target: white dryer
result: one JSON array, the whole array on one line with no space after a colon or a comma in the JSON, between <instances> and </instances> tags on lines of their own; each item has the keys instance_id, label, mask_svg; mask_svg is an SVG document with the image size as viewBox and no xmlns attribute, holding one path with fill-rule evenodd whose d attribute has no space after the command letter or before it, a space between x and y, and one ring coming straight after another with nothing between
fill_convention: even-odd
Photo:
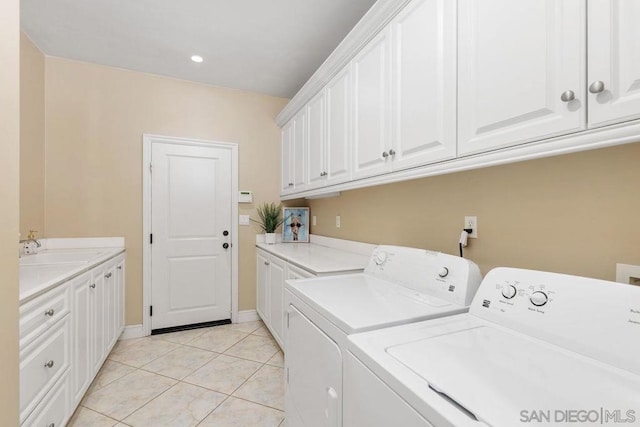
<instances>
[{"instance_id":1,"label":"white dryer","mask_svg":"<svg viewBox=\"0 0 640 427\"><path fill-rule=\"evenodd\" d=\"M404 247L380 246L374 250L364 273L288 281L285 288L285 373L286 377L285 402L287 425L291 427L338 427L342 425L343 354L346 350L347 335L351 334L466 312L481 279L478 267L466 259L441 253Z\"/></svg>"},{"instance_id":2,"label":"white dryer","mask_svg":"<svg viewBox=\"0 0 640 427\"><path fill-rule=\"evenodd\" d=\"M345 366L344 427L359 427L490 426L494 427L586 425L640 425L640 287L585 278L535 271L506 268L497 268L488 273L476 295L470 313L350 336Z\"/></svg>"}]
</instances>

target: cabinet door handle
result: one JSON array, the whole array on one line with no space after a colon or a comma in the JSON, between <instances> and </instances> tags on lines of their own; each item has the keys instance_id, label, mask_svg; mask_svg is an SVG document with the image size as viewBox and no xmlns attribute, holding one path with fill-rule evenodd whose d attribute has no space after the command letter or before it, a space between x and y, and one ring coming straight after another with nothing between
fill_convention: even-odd
<instances>
[{"instance_id":1,"label":"cabinet door handle","mask_svg":"<svg viewBox=\"0 0 640 427\"><path fill-rule=\"evenodd\" d=\"M389 157L389 153L386 151L385 151L382 153L382 157L385 158Z\"/></svg>"},{"instance_id":2,"label":"cabinet door handle","mask_svg":"<svg viewBox=\"0 0 640 427\"><path fill-rule=\"evenodd\" d=\"M594 81L589 87L589 92L593 94L595 94L603 92L605 88L605 85L603 81Z\"/></svg>"},{"instance_id":3,"label":"cabinet door handle","mask_svg":"<svg viewBox=\"0 0 640 427\"><path fill-rule=\"evenodd\" d=\"M107 279L111 278L112 277L112 273L110 272L104 275L106 276L103 276Z\"/></svg>"},{"instance_id":4,"label":"cabinet door handle","mask_svg":"<svg viewBox=\"0 0 640 427\"><path fill-rule=\"evenodd\" d=\"M43 365L47 368L52 368L54 365L54 361L52 360L50 360Z\"/></svg>"},{"instance_id":5,"label":"cabinet door handle","mask_svg":"<svg viewBox=\"0 0 640 427\"><path fill-rule=\"evenodd\" d=\"M271 264L267 261L265 261L264 264L265 265L267 266Z\"/></svg>"},{"instance_id":6,"label":"cabinet door handle","mask_svg":"<svg viewBox=\"0 0 640 427\"><path fill-rule=\"evenodd\" d=\"M389 155L391 156L395 156L396 153L395 150L391 149L390 151L389 149Z\"/></svg>"},{"instance_id":7,"label":"cabinet door handle","mask_svg":"<svg viewBox=\"0 0 640 427\"><path fill-rule=\"evenodd\" d=\"M96 288L96 284L94 283L90 285L90 288L95 289Z\"/></svg>"},{"instance_id":8,"label":"cabinet door handle","mask_svg":"<svg viewBox=\"0 0 640 427\"><path fill-rule=\"evenodd\" d=\"M122 265L120 265L118 266L117 267L118 270L122 270Z\"/></svg>"},{"instance_id":9,"label":"cabinet door handle","mask_svg":"<svg viewBox=\"0 0 640 427\"><path fill-rule=\"evenodd\" d=\"M55 423L51 423L46 427L55 427Z\"/></svg>"},{"instance_id":10,"label":"cabinet door handle","mask_svg":"<svg viewBox=\"0 0 640 427\"><path fill-rule=\"evenodd\" d=\"M54 309L50 309L48 310L43 314L46 316L52 317L55 313L55 310Z\"/></svg>"},{"instance_id":11,"label":"cabinet door handle","mask_svg":"<svg viewBox=\"0 0 640 427\"><path fill-rule=\"evenodd\" d=\"M560 98L561 100L562 101L566 103L575 100L575 95L574 91L570 90L568 90L562 93Z\"/></svg>"}]
</instances>

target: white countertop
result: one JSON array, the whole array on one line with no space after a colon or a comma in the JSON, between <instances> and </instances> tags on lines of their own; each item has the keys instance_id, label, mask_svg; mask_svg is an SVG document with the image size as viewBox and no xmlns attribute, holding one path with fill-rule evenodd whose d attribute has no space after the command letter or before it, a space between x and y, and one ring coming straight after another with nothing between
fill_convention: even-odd
<instances>
[{"instance_id":1,"label":"white countertop","mask_svg":"<svg viewBox=\"0 0 640 427\"><path fill-rule=\"evenodd\" d=\"M284 243L268 244L259 242L255 245L261 249L317 275L345 273L362 271L368 263L369 257L360 251L361 253L346 250L339 248L313 243ZM372 245L366 245L371 247L371 252L374 246Z\"/></svg>"},{"instance_id":2,"label":"white countertop","mask_svg":"<svg viewBox=\"0 0 640 427\"><path fill-rule=\"evenodd\" d=\"M69 248L66 244L55 244L68 239L57 239L44 242L42 250L33 255L23 255L20 259L20 285L19 299L22 304L63 283L124 252L124 240L115 242L116 247L99 247L100 244L114 244L114 239L86 239L86 247ZM76 245L82 245L84 239L72 239L80 242Z\"/></svg>"}]
</instances>

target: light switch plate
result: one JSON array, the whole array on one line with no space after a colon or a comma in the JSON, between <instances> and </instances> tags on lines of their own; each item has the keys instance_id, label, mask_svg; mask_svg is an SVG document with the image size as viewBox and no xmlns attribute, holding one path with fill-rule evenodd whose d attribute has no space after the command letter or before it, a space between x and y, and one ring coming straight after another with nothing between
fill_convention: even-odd
<instances>
[{"instance_id":1,"label":"light switch plate","mask_svg":"<svg viewBox=\"0 0 640 427\"><path fill-rule=\"evenodd\" d=\"M239 215L239 225L247 226L250 225L250 216L248 215Z\"/></svg>"}]
</instances>

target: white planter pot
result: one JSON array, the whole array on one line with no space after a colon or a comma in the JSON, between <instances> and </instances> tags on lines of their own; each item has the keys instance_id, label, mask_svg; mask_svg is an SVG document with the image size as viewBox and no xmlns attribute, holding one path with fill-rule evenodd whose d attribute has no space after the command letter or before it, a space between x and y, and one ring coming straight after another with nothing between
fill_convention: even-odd
<instances>
[{"instance_id":1,"label":"white planter pot","mask_svg":"<svg viewBox=\"0 0 640 427\"><path fill-rule=\"evenodd\" d=\"M276 233L265 233L265 242L268 244L275 244L276 242Z\"/></svg>"}]
</instances>

